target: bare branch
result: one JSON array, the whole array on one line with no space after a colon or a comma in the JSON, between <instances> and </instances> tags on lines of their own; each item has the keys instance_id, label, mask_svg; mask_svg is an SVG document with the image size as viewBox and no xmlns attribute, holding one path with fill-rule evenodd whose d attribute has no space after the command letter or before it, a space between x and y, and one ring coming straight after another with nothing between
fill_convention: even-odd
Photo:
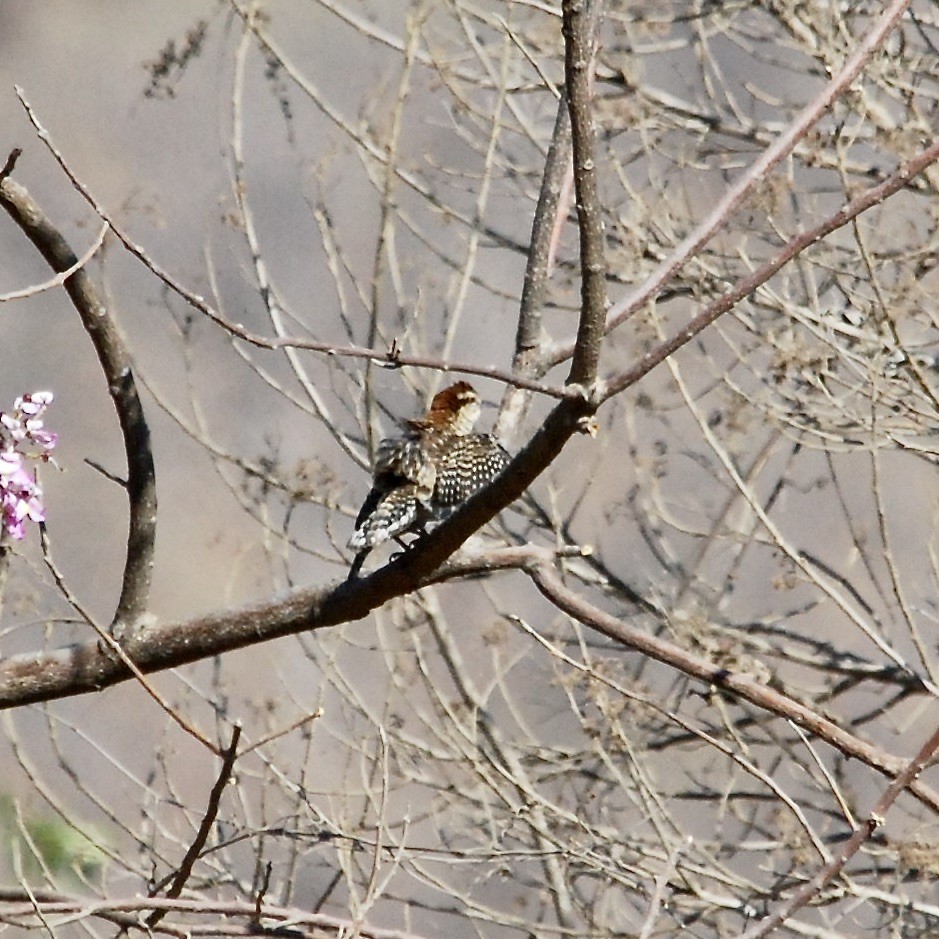
<instances>
[{"instance_id":1,"label":"bare branch","mask_svg":"<svg viewBox=\"0 0 939 939\"><path fill-rule=\"evenodd\" d=\"M580 239L581 311L568 381L586 388L595 380L604 330L607 303L605 279L607 267L604 246L603 221L597 183L597 161L592 99L593 73L596 52L595 19L586 0L565 0L562 6L565 44L565 67L567 99L570 113L575 187Z\"/></svg>"},{"instance_id":2,"label":"bare branch","mask_svg":"<svg viewBox=\"0 0 939 939\"><path fill-rule=\"evenodd\" d=\"M84 918L101 918L127 926L139 926L139 919L125 914L155 911L224 918L243 917L248 921L243 928L228 929L220 924L212 931L214 935L257 936L258 925L253 921L256 911L255 903L231 901L213 901L203 898L197 900L131 897L100 901L34 890L35 906L22 889L0 888L0 901L9 904L2 912L6 919L23 919L38 914L51 916L77 914ZM260 913L263 918L285 923L285 928L309 926L317 929L316 933L302 932L303 936L322 936L321 930L327 929L340 935L347 935L353 924L350 920L297 908L284 907L262 903ZM359 934L365 939L420 939L419 935L409 931L360 925ZM173 927L173 933L179 935L193 935L190 929ZM161 931L167 931L168 924L164 924ZM289 936L295 935L291 931L283 934Z\"/></svg>"},{"instance_id":3,"label":"bare branch","mask_svg":"<svg viewBox=\"0 0 939 939\"><path fill-rule=\"evenodd\" d=\"M826 112L835 100L845 93L863 69L874 51L896 25L913 0L892 0L890 5L872 26L857 48L827 85L802 111L786 130L747 170L726 192L712 211L671 253L667 259L651 274L641 286L613 305L609 312L605 328L607 332L613 330L658 295L661 290L708 241L724 226L731 215L753 189L768 177L772 169L784 159ZM574 355L576 344L570 343L553 350L550 359L551 364L557 364Z\"/></svg>"},{"instance_id":4,"label":"bare branch","mask_svg":"<svg viewBox=\"0 0 939 939\"><path fill-rule=\"evenodd\" d=\"M178 869L172 877L166 895L167 900L179 897L192 872L192 868L205 845L217 817L222 795L229 783L238 754L238 745L241 734L241 726L237 723L233 729L230 743L222 753L222 767L210 793L207 807L201 821L195 837L189 846ZM153 910L147 918L147 925L151 930L162 920L168 911L164 908Z\"/></svg>"},{"instance_id":5,"label":"bare branch","mask_svg":"<svg viewBox=\"0 0 939 939\"><path fill-rule=\"evenodd\" d=\"M372 360L389 368L408 366L486 377L560 399L575 393L501 369L449 361L437 357L405 354L394 345L390 349L380 350L287 336L271 338L255 333L238 323L231 322L201 296L192 292L152 259L142 246L133 241L127 232L101 204L71 168L54 144L47 130L42 126L21 90L16 91L26 112L38 135L77 191L114 234L128 252L138 259L149 271L191 307L204 315L230 335L258 348L269 349L301 349L337 356Z\"/></svg>"},{"instance_id":6,"label":"bare branch","mask_svg":"<svg viewBox=\"0 0 939 939\"><path fill-rule=\"evenodd\" d=\"M901 758L888 755L844 730L840 725L749 677L731 672L724 667L706 661L669 642L627 625L615 617L592 605L565 586L556 571L542 564L535 564L527 571L541 591L562 610L581 623L626 646L678 669L684 673L739 697L763 709L789 719L811 732L848 756L860 759L884 775L897 778L907 770L907 762ZM918 799L935 810L939 809L939 792L917 782L909 786Z\"/></svg>"},{"instance_id":7,"label":"bare branch","mask_svg":"<svg viewBox=\"0 0 939 939\"><path fill-rule=\"evenodd\" d=\"M62 286L69 277L87 264L100 248L109 230L108 224L104 222L98 234L84 254L69 268L41 283L9 292L4 294L0 294L0 303L30 297L42 292Z\"/></svg>"},{"instance_id":8,"label":"bare branch","mask_svg":"<svg viewBox=\"0 0 939 939\"><path fill-rule=\"evenodd\" d=\"M635 366L609 378L604 386L604 396L608 398L617 394L635 383L671 355L693 339L725 313L767 281L806 249L850 222L860 214L877 205L907 186L911 180L939 160L939 143L938 141L909 160L882 182L868 189L849 201L844 207L817 225L794 237L774 256L699 313L679 332L653 349Z\"/></svg>"},{"instance_id":9,"label":"bare branch","mask_svg":"<svg viewBox=\"0 0 939 939\"><path fill-rule=\"evenodd\" d=\"M157 504L155 470L148 427L132 370L132 360L120 330L90 277L78 264L78 259L64 238L23 186L6 177L0 184L0 203L55 271L75 270L63 283L95 348L120 425L127 463L127 491L129 510L128 538L121 592L111 625L112 634L119 637L133 628L147 609L155 548Z\"/></svg>"},{"instance_id":10,"label":"bare branch","mask_svg":"<svg viewBox=\"0 0 939 939\"><path fill-rule=\"evenodd\" d=\"M914 758L907 763L885 790L864 821L840 848L831 862L823 867L815 876L798 890L772 914L760 921L757 925L741 934L737 939L758 939L769 934L819 894L824 887L840 874L846 865L877 830L885 824L887 812L906 788L912 789L915 780L932 762L939 747L939 730L938 728L922 746Z\"/></svg>"},{"instance_id":11,"label":"bare branch","mask_svg":"<svg viewBox=\"0 0 939 939\"><path fill-rule=\"evenodd\" d=\"M566 219L567 201L564 197L571 185L571 136L570 113L566 97L562 95L559 101L551 142L546 159L539 195L533 218L531 237L522 289L513 361L513 374L528 378L537 374L544 342L541 308L543 303L557 248L557 233ZM503 399L495 431L501 440L509 440L520 425L530 396L519 386L508 386Z\"/></svg>"}]
</instances>

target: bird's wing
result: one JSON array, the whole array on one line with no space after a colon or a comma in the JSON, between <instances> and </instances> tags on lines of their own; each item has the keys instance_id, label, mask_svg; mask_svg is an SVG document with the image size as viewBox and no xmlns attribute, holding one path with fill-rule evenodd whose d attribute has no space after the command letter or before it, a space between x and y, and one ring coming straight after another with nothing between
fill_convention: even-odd
<instances>
[{"instance_id":1,"label":"bird's wing","mask_svg":"<svg viewBox=\"0 0 939 939\"><path fill-rule=\"evenodd\" d=\"M433 497L433 503L441 508L456 507L494 479L503 471L510 461L509 455L491 434L473 434L453 440L445 459L441 460L438 466Z\"/></svg>"},{"instance_id":2,"label":"bird's wing","mask_svg":"<svg viewBox=\"0 0 939 939\"><path fill-rule=\"evenodd\" d=\"M427 492L428 497L433 488L435 475L434 460L422 441L412 436L383 439L379 444L376 456L374 475L376 482L388 489L404 481L414 483Z\"/></svg>"}]
</instances>

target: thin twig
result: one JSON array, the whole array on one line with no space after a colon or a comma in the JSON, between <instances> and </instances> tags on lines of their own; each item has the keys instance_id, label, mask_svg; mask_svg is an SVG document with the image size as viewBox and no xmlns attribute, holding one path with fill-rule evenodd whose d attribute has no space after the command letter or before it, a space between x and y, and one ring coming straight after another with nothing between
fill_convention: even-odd
<instances>
[{"instance_id":1,"label":"thin twig","mask_svg":"<svg viewBox=\"0 0 939 939\"><path fill-rule=\"evenodd\" d=\"M65 270L44 282L9 292L5 294L0 294L0 303L30 297L51 289L62 286L68 278L86 265L100 248L109 230L109 225L104 221L98 235L86 251L75 263Z\"/></svg>"},{"instance_id":2,"label":"thin twig","mask_svg":"<svg viewBox=\"0 0 939 939\"><path fill-rule=\"evenodd\" d=\"M0 185L8 177L12 174L15 165L22 153L22 148L13 148L10 153L3 168L0 171Z\"/></svg>"},{"instance_id":3,"label":"thin twig","mask_svg":"<svg viewBox=\"0 0 939 939\"><path fill-rule=\"evenodd\" d=\"M656 877L654 891L649 904L649 909L637 939L649 939L653 932L659 914L663 906L667 903L666 896L670 880L677 867L678 861L683 849L689 848L693 842L691 836L687 836L683 842L675 846L670 852L665 864Z\"/></svg>"},{"instance_id":4,"label":"thin twig","mask_svg":"<svg viewBox=\"0 0 939 939\"><path fill-rule=\"evenodd\" d=\"M44 523L40 523L40 536L44 562L63 597L95 632L99 638L98 651L113 661L120 661L146 692L155 702L180 728L212 752L218 755L219 749L194 726L184 719L180 713L170 705L145 676L125 650L124 645L97 623L91 614L71 591L65 579L52 558L47 531Z\"/></svg>"},{"instance_id":5,"label":"thin twig","mask_svg":"<svg viewBox=\"0 0 939 939\"><path fill-rule=\"evenodd\" d=\"M675 335L655 347L631 368L607 378L604 385L603 399L614 396L638 381L764 283L807 248L848 223L865 211L882 202L906 186L910 180L921 173L939 159L939 140L913 157L882 182L861 193L824 221L792 238L775 256L706 307Z\"/></svg>"},{"instance_id":6,"label":"thin twig","mask_svg":"<svg viewBox=\"0 0 939 939\"><path fill-rule=\"evenodd\" d=\"M312 721L317 720L323 716L323 709L320 707L314 711L304 715L291 723L287 726L271 732L244 749L239 755L242 757L249 753L262 747Z\"/></svg>"},{"instance_id":7,"label":"thin twig","mask_svg":"<svg viewBox=\"0 0 939 939\"><path fill-rule=\"evenodd\" d=\"M210 793L206 810L195 837L189 846L178 869L174 875L166 893L166 899L178 898L190 876L195 862L203 849L217 817L222 795L229 782L237 756L237 748L241 733L241 725L236 723L233 728L230 744L221 754L223 758L221 769ZM151 930L166 915L167 909L154 909L147 918L146 923Z\"/></svg>"},{"instance_id":8,"label":"thin twig","mask_svg":"<svg viewBox=\"0 0 939 939\"><path fill-rule=\"evenodd\" d=\"M233 180L232 188L241 223L240 228L244 235L251 257L258 289L275 335L279 338L285 337L284 315L278 302L274 286L265 263L250 201L248 182L245 174L244 139L245 62L251 45L251 34L245 27L236 53L231 99L232 127L230 144ZM287 345L283 351L291 370L302 388L317 419L350 458L364 467L368 465L357 446L343 431L331 413L315 381L309 374L296 348Z\"/></svg>"},{"instance_id":9,"label":"thin twig","mask_svg":"<svg viewBox=\"0 0 939 939\"><path fill-rule=\"evenodd\" d=\"M705 660L672 643L630 626L595 606L565 586L558 573L546 564L535 564L526 570L540 591L557 607L588 627L640 653L749 702L762 709L794 721L845 754L861 760L883 775L896 778L903 772L907 764L904 759L887 754L844 730L838 723L751 678ZM939 793L917 782L910 785L910 789L922 803L939 812Z\"/></svg>"},{"instance_id":10,"label":"thin twig","mask_svg":"<svg viewBox=\"0 0 939 939\"><path fill-rule=\"evenodd\" d=\"M291 348L323 353L329 356L370 359L391 369L409 366L484 377L531 390L556 399L572 397L578 393L535 380L515 375L503 369L449 361L436 357L404 354L395 347L381 350L288 336L271 338L252 332L241 324L230 321L201 296L189 290L149 256L142 246L133 241L121 225L107 211L72 169L32 110L21 89L17 87L16 92L37 134L77 191L94 211L109 227L121 244L167 287L189 305L232 336L258 348L276 350Z\"/></svg>"},{"instance_id":11,"label":"thin twig","mask_svg":"<svg viewBox=\"0 0 939 939\"><path fill-rule=\"evenodd\" d=\"M831 862L823 867L814 877L795 892L792 897L773 913L762 920L752 928L739 935L736 939L760 939L785 922L791 915L806 905L823 890L825 886L841 873L845 866L877 829L883 826L889 809L904 790L911 787L915 780L932 761L939 747L939 729L937 729L885 790L867 817L841 847Z\"/></svg>"}]
</instances>

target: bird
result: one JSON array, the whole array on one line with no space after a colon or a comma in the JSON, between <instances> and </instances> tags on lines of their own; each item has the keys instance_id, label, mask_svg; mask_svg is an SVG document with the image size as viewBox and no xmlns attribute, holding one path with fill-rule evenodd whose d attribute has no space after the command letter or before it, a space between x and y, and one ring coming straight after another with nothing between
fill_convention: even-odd
<instances>
[{"instance_id":1,"label":"bird","mask_svg":"<svg viewBox=\"0 0 939 939\"><path fill-rule=\"evenodd\" d=\"M403 421L401 435L382 440L377 449L371 489L358 514L348 546L360 552L349 575L356 574L369 550L393 539L399 541L402 534L423 531L427 523L445 519L472 495L495 478L508 465L509 455L491 434L472 433L481 411L479 396L469 383L460 381L435 394L425 417Z\"/></svg>"}]
</instances>

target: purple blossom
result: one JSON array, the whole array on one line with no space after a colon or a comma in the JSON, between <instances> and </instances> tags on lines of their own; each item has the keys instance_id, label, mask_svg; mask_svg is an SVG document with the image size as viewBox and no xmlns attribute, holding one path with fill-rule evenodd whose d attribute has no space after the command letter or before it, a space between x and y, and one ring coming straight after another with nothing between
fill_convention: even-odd
<instances>
[{"instance_id":1,"label":"purple blossom","mask_svg":"<svg viewBox=\"0 0 939 939\"><path fill-rule=\"evenodd\" d=\"M0 523L9 535L18 541L25 538L25 521L42 522L45 518L42 493L34 474L25 469L27 458L48 461L57 441L57 435L44 429L43 415L54 395L46 390L17 397L12 412L0 412Z\"/></svg>"}]
</instances>

